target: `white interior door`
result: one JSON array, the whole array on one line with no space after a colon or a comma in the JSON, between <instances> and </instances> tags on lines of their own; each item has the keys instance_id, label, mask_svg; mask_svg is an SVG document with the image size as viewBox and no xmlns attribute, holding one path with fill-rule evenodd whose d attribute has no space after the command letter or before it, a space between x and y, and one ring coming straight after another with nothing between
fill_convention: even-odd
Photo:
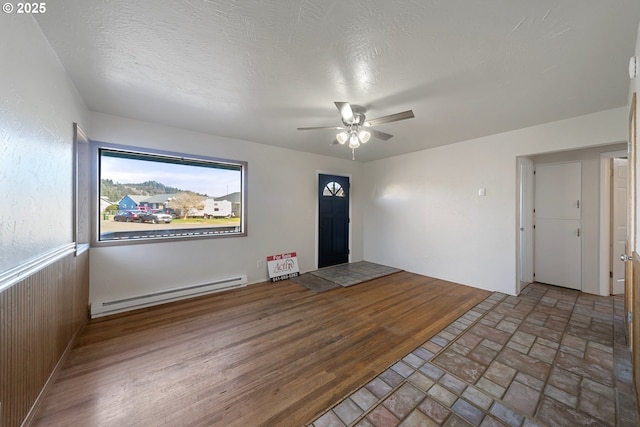
<instances>
[{"instance_id":1,"label":"white interior door","mask_svg":"<svg viewBox=\"0 0 640 427\"><path fill-rule=\"evenodd\" d=\"M581 184L582 177L580 161L560 164L540 165L535 168L535 248L534 252L535 274L535 281L580 290L581 286Z\"/></svg>"},{"instance_id":2,"label":"white interior door","mask_svg":"<svg viewBox=\"0 0 640 427\"><path fill-rule=\"evenodd\" d=\"M623 294L625 290L625 263L621 261L619 256L626 253L627 220L628 159L614 158L613 163L612 196L612 209L611 216L612 220L611 239L611 266L612 276L610 293L614 295Z\"/></svg>"}]
</instances>

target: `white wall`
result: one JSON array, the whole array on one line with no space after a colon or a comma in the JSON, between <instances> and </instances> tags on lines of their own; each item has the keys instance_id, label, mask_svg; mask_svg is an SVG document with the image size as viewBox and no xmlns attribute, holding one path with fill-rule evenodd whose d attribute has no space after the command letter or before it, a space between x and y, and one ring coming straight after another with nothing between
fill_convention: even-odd
<instances>
[{"instance_id":1,"label":"white wall","mask_svg":"<svg viewBox=\"0 0 640 427\"><path fill-rule=\"evenodd\" d=\"M598 113L472 140L369 163L364 165L364 180L366 184L364 206L364 259L417 273L491 290L512 294L516 293L517 166L516 157L620 142L626 139L627 108L619 108ZM486 188L486 197L477 196L480 188Z\"/></svg>"},{"instance_id":2,"label":"white wall","mask_svg":"<svg viewBox=\"0 0 640 427\"><path fill-rule=\"evenodd\" d=\"M73 237L72 218L73 197L72 188L73 142L73 122L83 125L86 121L86 107L34 19L30 15L2 14L0 29L0 129L0 192L2 199L0 206L0 273L18 266L28 260L72 242Z\"/></svg>"},{"instance_id":3,"label":"white wall","mask_svg":"<svg viewBox=\"0 0 640 427\"><path fill-rule=\"evenodd\" d=\"M91 301L104 301L198 283L208 283L212 280L247 273L249 284L267 280L265 258L269 255L296 250L301 271L316 269L316 237L317 171L351 176L352 227L351 234L351 261L357 261L363 258L362 234L362 184L360 163L231 139L96 113L90 113L91 140L248 161L248 190L247 237L223 238L91 248ZM262 267L257 267L258 259L262 261Z\"/></svg>"}]
</instances>

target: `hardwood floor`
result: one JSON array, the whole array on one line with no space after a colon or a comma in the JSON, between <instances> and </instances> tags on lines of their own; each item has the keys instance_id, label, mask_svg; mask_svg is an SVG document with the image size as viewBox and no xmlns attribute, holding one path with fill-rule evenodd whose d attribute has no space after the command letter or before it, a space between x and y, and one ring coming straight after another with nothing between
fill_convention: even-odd
<instances>
[{"instance_id":1,"label":"hardwood floor","mask_svg":"<svg viewBox=\"0 0 640 427\"><path fill-rule=\"evenodd\" d=\"M309 422L435 334L487 296L489 292L405 272L401 272L362 284L315 294L290 281L252 285L245 288L92 321L85 328L40 409L33 425L131 426L186 425L209 426L299 426Z\"/></svg>"}]
</instances>

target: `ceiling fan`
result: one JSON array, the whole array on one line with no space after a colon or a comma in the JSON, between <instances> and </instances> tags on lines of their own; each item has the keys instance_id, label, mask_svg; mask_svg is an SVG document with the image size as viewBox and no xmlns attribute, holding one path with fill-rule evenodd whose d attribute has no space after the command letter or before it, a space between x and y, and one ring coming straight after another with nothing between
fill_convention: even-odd
<instances>
[{"instance_id":1,"label":"ceiling fan","mask_svg":"<svg viewBox=\"0 0 640 427\"><path fill-rule=\"evenodd\" d=\"M352 149L352 158L355 159L355 148L359 147L361 143L367 143L372 135L377 138L386 141L393 137L393 135L373 129L371 127L386 123L413 118L415 117L413 111L409 110L381 117L375 119L367 120L365 114L366 110L364 107L346 102L334 102L340 114L343 126L304 127L296 129L303 130L336 129L340 131L336 136L335 140L331 143L332 145L339 144L343 145L348 142L348 146Z\"/></svg>"}]
</instances>

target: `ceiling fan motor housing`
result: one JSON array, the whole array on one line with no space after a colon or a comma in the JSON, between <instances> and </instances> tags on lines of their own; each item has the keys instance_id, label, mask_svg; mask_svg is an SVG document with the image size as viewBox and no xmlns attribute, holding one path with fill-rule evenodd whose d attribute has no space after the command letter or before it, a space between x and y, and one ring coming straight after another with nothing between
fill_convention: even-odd
<instances>
[{"instance_id":1,"label":"ceiling fan motor housing","mask_svg":"<svg viewBox=\"0 0 640 427\"><path fill-rule=\"evenodd\" d=\"M353 115L353 120L349 122L350 121L346 121L343 117L342 121L344 125L348 127L353 126L362 126L364 123L366 118L364 112L354 112Z\"/></svg>"}]
</instances>

